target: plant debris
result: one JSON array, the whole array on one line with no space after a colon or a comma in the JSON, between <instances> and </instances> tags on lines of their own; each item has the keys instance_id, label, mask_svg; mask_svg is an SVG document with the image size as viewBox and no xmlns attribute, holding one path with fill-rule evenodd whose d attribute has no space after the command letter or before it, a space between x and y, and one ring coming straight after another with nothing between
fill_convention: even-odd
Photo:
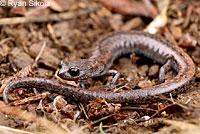
<instances>
[{"instance_id":1,"label":"plant debris","mask_svg":"<svg viewBox=\"0 0 200 134\"><path fill-rule=\"evenodd\" d=\"M188 134L199 133L200 101L200 22L200 2L196 0L191 1L183 0L103 0L51 0L51 6L32 7L28 6L14 8L11 6L0 7L0 38L0 73L1 85L0 94L1 98L0 105L0 133L46 133L50 134L57 133L133 133L142 134L147 133L151 134L155 133L162 134L177 133ZM28 89L24 88L16 89L9 93L10 105L5 105L3 101L2 94L3 89L10 81L27 77L38 77L53 80L60 80L56 74L58 67L58 63L62 60L66 62L90 57L96 40L107 33L115 31L129 31L132 30L141 30L162 35L168 40L182 48L193 60L196 66L196 79L189 90L176 96L169 96L169 99L161 95L160 102L140 105L107 103L106 101L99 98L97 100L89 102L76 102L69 97L67 98L58 94L46 92L39 89ZM141 88L149 87L160 84L158 80L159 70L161 66L154 61L137 54L131 54L120 58L115 61L112 67L120 72L120 77L115 86L114 92L125 90L134 90ZM87 84L88 90L99 90L110 84L112 76L106 76L87 80ZM172 69L165 74L165 82L176 76L176 72ZM78 84L74 81L61 81L78 87Z\"/></svg>"}]
</instances>

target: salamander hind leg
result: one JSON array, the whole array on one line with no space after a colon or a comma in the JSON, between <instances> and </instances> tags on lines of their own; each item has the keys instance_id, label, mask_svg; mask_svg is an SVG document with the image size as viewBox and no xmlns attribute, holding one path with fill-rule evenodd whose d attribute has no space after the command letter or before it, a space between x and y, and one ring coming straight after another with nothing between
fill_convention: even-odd
<instances>
[{"instance_id":1,"label":"salamander hind leg","mask_svg":"<svg viewBox=\"0 0 200 134\"><path fill-rule=\"evenodd\" d=\"M109 70L105 75L111 76L112 74L113 77L111 81L110 85L104 88L106 90L110 90L114 88L117 81L120 76L120 72L119 72L116 70Z\"/></svg>"},{"instance_id":2,"label":"salamander hind leg","mask_svg":"<svg viewBox=\"0 0 200 134\"><path fill-rule=\"evenodd\" d=\"M173 61L174 59L170 56L165 64L160 68L159 75L159 81L160 83L164 82L165 78L165 74L172 68Z\"/></svg>"}]
</instances>

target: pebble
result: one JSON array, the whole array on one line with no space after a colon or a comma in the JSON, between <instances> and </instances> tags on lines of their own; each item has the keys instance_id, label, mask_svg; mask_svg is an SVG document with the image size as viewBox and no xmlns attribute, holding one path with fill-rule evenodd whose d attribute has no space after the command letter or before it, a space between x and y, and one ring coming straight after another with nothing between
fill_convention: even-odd
<instances>
[{"instance_id":1,"label":"pebble","mask_svg":"<svg viewBox=\"0 0 200 134\"><path fill-rule=\"evenodd\" d=\"M149 69L148 65L143 65L139 67L139 75L145 77Z\"/></svg>"},{"instance_id":2,"label":"pebble","mask_svg":"<svg viewBox=\"0 0 200 134\"><path fill-rule=\"evenodd\" d=\"M147 88L152 86L152 82L149 80L142 80L144 81L140 81L138 84L138 87L143 88Z\"/></svg>"},{"instance_id":3,"label":"pebble","mask_svg":"<svg viewBox=\"0 0 200 134\"><path fill-rule=\"evenodd\" d=\"M25 68L27 66L31 65L34 61L29 55L23 52L19 52L14 58L14 61L13 61L16 67L20 69Z\"/></svg>"},{"instance_id":4,"label":"pebble","mask_svg":"<svg viewBox=\"0 0 200 134\"><path fill-rule=\"evenodd\" d=\"M150 66L148 75L151 76L155 77L156 76L158 75L159 71L159 65L155 65L157 64Z\"/></svg>"}]
</instances>

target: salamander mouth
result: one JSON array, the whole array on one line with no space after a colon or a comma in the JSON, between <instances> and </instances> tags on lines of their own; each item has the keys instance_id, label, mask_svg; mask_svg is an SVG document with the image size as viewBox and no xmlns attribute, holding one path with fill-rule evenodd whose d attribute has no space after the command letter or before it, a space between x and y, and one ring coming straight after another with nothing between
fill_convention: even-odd
<instances>
[{"instance_id":1,"label":"salamander mouth","mask_svg":"<svg viewBox=\"0 0 200 134\"><path fill-rule=\"evenodd\" d=\"M69 75L69 77L66 73L62 73L58 72L58 75L61 79L66 80L79 80L79 76L73 76L73 77Z\"/></svg>"}]
</instances>

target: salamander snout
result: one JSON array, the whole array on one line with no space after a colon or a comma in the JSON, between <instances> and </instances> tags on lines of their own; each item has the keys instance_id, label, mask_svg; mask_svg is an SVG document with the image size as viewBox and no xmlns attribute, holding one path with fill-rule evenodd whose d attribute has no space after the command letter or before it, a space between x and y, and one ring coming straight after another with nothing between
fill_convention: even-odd
<instances>
[{"instance_id":1,"label":"salamander snout","mask_svg":"<svg viewBox=\"0 0 200 134\"><path fill-rule=\"evenodd\" d=\"M83 79L85 75L85 72L83 68L81 68L82 64L80 63L83 63L79 61L75 61L67 62L61 61L58 65L59 69L60 69L58 73L59 74L57 75L63 79L68 80L74 80Z\"/></svg>"}]
</instances>

